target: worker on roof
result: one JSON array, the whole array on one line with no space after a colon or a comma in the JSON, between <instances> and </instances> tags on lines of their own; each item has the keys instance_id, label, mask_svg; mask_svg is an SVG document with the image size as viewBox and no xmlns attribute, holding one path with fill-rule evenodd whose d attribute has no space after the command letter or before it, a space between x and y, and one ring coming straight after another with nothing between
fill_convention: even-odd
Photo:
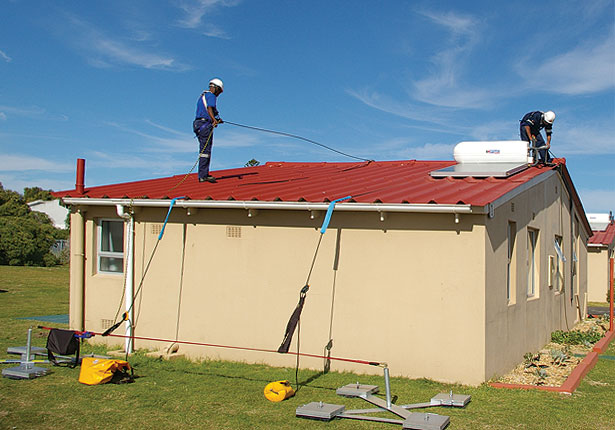
<instances>
[{"instance_id":1,"label":"worker on roof","mask_svg":"<svg viewBox=\"0 0 615 430\"><path fill-rule=\"evenodd\" d=\"M213 129L219 124L223 123L219 116L216 104L218 96L223 92L224 88L223 82L217 78L212 78L209 83L209 90L202 93L197 102L196 113L196 117L193 123L193 130L199 141L199 159L198 176L199 182L215 182L215 178L209 174L209 170L213 143Z\"/></svg>"},{"instance_id":2,"label":"worker on roof","mask_svg":"<svg viewBox=\"0 0 615 430\"><path fill-rule=\"evenodd\" d=\"M537 148L538 157L536 157L535 162L545 164L551 161L549 153L552 131L552 127L556 114L551 111L544 112L538 111L534 111L524 115L520 122L520 134L521 140L528 142L530 148ZM548 140L545 142L540 132L544 128Z\"/></svg>"}]
</instances>

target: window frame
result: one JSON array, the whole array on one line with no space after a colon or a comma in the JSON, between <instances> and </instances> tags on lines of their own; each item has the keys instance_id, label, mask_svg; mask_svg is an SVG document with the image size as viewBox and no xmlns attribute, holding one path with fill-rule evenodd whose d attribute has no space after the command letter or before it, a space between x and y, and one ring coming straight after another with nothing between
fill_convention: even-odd
<instances>
[{"instance_id":1,"label":"window frame","mask_svg":"<svg viewBox=\"0 0 615 430\"><path fill-rule=\"evenodd\" d=\"M526 294L528 299L534 298L538 298L539 284L539 265L536 257L540 255L539 248L539 229L528 228L527 239L527 285Z\"/></svg>"},{"instance_id":2,"label":"window frame","mask_svg":"<svg viewBox=\"0 0 615 430\"><path fill-rule=\"evenodd\" d=\"M125 229L124 222L125 221L111 218L102 218L97 220L97 245L96 249L97 251L96 262L97 273L115 275L123 275L124 271L125 255L124 251L125 247ZM113 232L106 233L103 231L104 227L104 223L121 223L122 227L122 235L121 239L122 247L122 252L103 250L103 236L106 234L112 234ZM102 259L117 259L121 260L121 264L119 266L119 270L107 270L102 263ZM111 238L109 242L112 245L114 241Z\"/></svg>"},{"instance_id":3,"label":"window frame","mask_svg":"<svg viewBox=\"0 0 615 430\"><path fill-rule=\"evenodd\" d=\"M554 287L555 291L560 293L564 291L565 285L565 278L564 274L565 264L565 260L561 258L559 252L555 252L555 283ZM554 237L554 243L557 243L563 255L564 251L563 246L563 236L556 234Z\"/></svg>"},{"instance_id":4,"label":"window frame","mask_svg":"<svg viewBox=\"0 0 615 430\"><path fill-rule=\"evenodd\" d=\"M515 304L516 300L516 259L516 243L517 231L516 222L512 221L509 221L507 227L507 262L506 285L506 295L508 304Z\"/></svg>"}]
</instances>

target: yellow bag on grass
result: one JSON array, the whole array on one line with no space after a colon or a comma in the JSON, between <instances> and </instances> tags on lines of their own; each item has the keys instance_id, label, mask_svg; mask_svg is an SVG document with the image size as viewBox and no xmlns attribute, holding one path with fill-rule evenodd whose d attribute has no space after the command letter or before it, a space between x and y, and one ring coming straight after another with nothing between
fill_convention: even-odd
<instances>
[{"instance_id":1,"label":"yellow bag on grass","mask_svg":"<svg viewBox=\"0 0 615 430\"><path fill-rule=\"evenodd\" d=\"M128 373L131 369L129 364L127 361L114 359L106 359L91 357L84 357L82 360L79 378L79 382L88 385L94 385L103 384L111 381L116 373L117 372L128 375Z\"/></svg>"}]
</instances>

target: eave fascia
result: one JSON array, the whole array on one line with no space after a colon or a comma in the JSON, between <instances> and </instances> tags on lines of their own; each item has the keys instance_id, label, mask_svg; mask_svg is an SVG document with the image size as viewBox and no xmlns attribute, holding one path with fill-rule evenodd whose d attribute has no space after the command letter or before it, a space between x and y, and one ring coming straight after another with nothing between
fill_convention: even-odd
<instances>
[{"instance_id":1,"label":"eave fascia","mask_svg":"<svg viewBox=\"0 0 615 430\"><path fill-rule=\"evenodd\" d=\"M177 200L174 207L208 209L281 210L327 211L330 202L286 202L282 201L272 202L265 201L203 200ZM336 204L335 211L375 212L437 213L464 214L475 214L476 208L467 204L409 204L366 203L340 202ZM61 200L67 205L79 207L123 206L159 208L169 208L171 199L89 198L82 198L66 197Z\"/></svg>"}]
</instances>

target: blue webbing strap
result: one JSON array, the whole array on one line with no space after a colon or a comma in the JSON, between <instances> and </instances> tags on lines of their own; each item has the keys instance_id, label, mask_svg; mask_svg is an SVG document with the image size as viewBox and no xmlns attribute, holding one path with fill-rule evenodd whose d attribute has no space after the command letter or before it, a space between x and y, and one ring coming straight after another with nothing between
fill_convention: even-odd
<instances>
[{"instance_id":1,"label":"blue webbing strap","mask_svg":"<svg viewBox=\"0 0 615 430\"><path fill-rule=\"evenodd\" d=\"M186 198L183 196L181 197L177 197L172 199L170 203L169 209L164 222L158 238L158 240L161 240L163 236L165 228L172 210L176 200Z\"/></svg>"},{"instance_id":2,"label":"blue webbing strap","mask_svg":"<svg viewBox=\"0 0 615 430\"><path fill-rule=\"evenodd\" d=\"M328 207L325 218L322 225L320 230L321 234L325 233L328 226L336 203L342 201L347 200L352 198L352 196L349 196L342 198L331 201L331 202Z\"/></svg>"}]
</instances>

